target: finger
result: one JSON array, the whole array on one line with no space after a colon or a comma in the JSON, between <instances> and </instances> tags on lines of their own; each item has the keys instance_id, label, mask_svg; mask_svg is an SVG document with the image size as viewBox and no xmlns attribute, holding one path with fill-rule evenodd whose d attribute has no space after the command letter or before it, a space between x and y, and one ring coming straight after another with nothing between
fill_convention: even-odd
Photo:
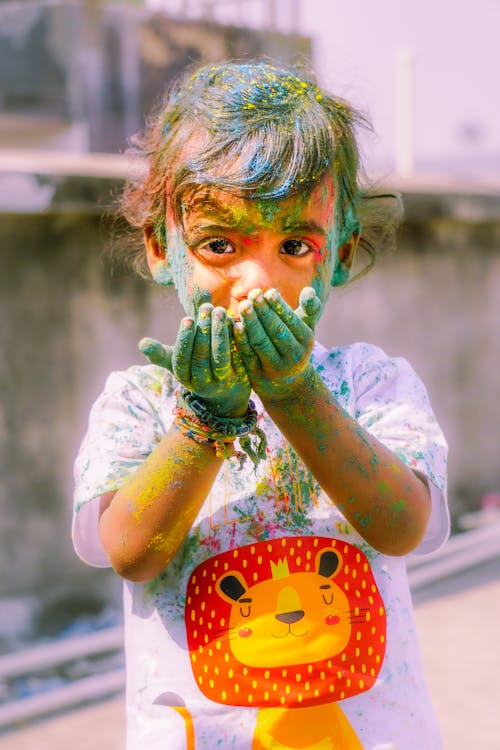
<instances>
[{"instance_id":1,"label":"finger","mask_svg":"<svg viewBox=\"0 0 500 750\"><path fill-rule=\"evenodd\" d=\"M178 381L187 387L190 385L191 373L191 362L195 336L195 327L193 318L184 318L181 322L173 352L172 360L173 372Z\"/></svg>"},{"instance_id":2,"label":"finger","mask_svg":"<svg viewBox=\"0 0 500 750\"><path fill-rule=\"evenodd\" d=\"M235 322L233 318L228 315L227 317L230 345L231 366L238 379L243 382L248 382L248 378L246 369L236 343L234 329Z\"/></svg>"},{"instance_id":3,"label":"finger","mask_svg":"<svg viewBox=\"0 0 500 750\"><path fill-rule=\"evenodd\" d=\"M295 313L310 329L314 331L317 323L321 315L322 309L322 305L315 291L312 287L306 287L300 292L299 305L295 311Z\"/></svg>"},{"instance_id":4,"label":"finger","mask_svg":"<svg viewBox=\"0 0 500 750\"><path fill-rule=\"evenodd\" d=\"M276 313L290 330L300 344L307 345L310 341L312 333L310 328L301 320L283 299L276 289L269 289L264 295L268 304Z\"/></svg>"},{"instance_id":5,"label":"finger","mask_svg":"<svg viewBox=\"0 0 500 750\"><path fill-rule=\"evenodd\" d=\"M152 364L161 366L172 372L172 361L173 347L161 344L158 340L146 337L139 341L138 348L149 360Z\"/></svg>"},{"instance_id":6,"label":"finger","mask_svg":"<svg viewBox=\"0 0 500 750\"><path fill-rule=\"evenodd\" d=\"M251 302L247 299L240 303L239 308L242 323L244 327L247 339L249 344L258 357L261 363L267 362L274 366L278 365L280 361L280 356L278 352L259 319Z\"/></svg>"},{"instance_id":7,"label":"finger","mask_svg":"<svg viewBox=\"0 0 500 750\"><path fill-rule=\"evenodd\" d=\"M225 309L221 307L217 307L212 311L211 320L211 338L212 370L215 378L220 381L228 378L231 374L230 338Z\"/></svg>"},{"instance_id":8,"label":"finger","mask_svg":"<svg viewBox=\"0 0 500 750\"><path fill-rule=\"evenodd\" d=\"M212 380L211 353L211 325L212 327L211 314L214 306L205 302L200 308L198 314L191 364L191 377L200 381Z\"/></svg>"},{"instance_id":9,"label":"finger","mask_svg":"<svg viewBox=\"0 0 500 750\"><path fill-rule=\"evenodd\" d=\"M259 359L249 343L246 331L242 322L235 322L233 326L233 332L235 343L237 348L236 355L240 356L245 369L245 373L254 371L260 366Z\"/></svg>"},{"instance_id":10,"label":"finger","mask_svg":"<svg viewBox=\"0 0 500 750\"><path fill-rule=\"evenodd\" d=\"M236 342L233 337L230 347L231 361L232 368L238 380L242 383L248 384L248 376L246 368L241 355L238 349Z\"/></svg>"},{"instance_id":11,"label":"finger","mask_svg":"<svg viewBox=\"0 0 500 750\"><path fill-rule=\"evenodd\" d=\"M261 290L254 290L248 294L248 298L252 303L257 316L273 345L280 354L288 356L293 355L300 356L303 351L303 346L298 341L279 315L269 306Z\"/></svg>"}]
</instances>

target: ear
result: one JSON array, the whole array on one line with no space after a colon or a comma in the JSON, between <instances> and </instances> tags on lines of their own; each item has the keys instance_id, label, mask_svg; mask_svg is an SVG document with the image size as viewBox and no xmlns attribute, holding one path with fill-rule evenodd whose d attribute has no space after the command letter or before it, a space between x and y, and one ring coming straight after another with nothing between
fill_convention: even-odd
<instances>
[{"instance_id":1,"label":"ear","mask_svg":"<svg viewBox=\"0 0 500 750\"><path fill-rule=\"evenodd\" d=\"M317 573L322 576L327 578L331 578L337 573L338 573L342 565L342 557L338 551L332 548L325 548L318 553L316 557L315 565Z\"/></svg>"},{"instance_id":2,"label":"ear","mask_svg":"<svg viewBox=\"0 0 500 750\"><path fill-rule=\"evenodd\" d=\"M167 257L165 244L160 241L153 227L149 226L145 228L143 233L147 256L148 265L152 276L155 281L165 286L173 285L173 279L170 271Z\"/></svg>"},{"instance_id":3,"label":"ear","mask_svg":"<svg viewBox=\"0 0 500 750\"><path fill-rule=\"evenodd\" d=\"M345 285L349 279L360 235L359 231L354 231L349 240L340 245L337 254L337 263L332 278L331 284L333 287Z\"/></svg>"},{"instance_id":4,"label":"ear","mask_svg":"<svg viewBox=\"0 0 500 750\"><path fill-rule=\"evenodd\" d=\"M232 604L240 599L240 598L248 589L245 579L238 571L230 571L219 578L216 584L216 590L220 597L226 601Z\"/></svg>"}]
</instances>

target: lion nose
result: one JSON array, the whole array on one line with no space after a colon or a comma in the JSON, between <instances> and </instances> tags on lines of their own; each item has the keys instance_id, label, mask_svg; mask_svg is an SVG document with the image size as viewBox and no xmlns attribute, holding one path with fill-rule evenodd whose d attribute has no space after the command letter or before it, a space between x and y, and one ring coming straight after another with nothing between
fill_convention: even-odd
<instances>
[{"instance_id":1,"label":"lion nose","mask_svg":"<svg viewBox=\"0 0 500 750\"><path fill-rule=\"evenodd\" d=\"M295 610L293 611L287 612L280 614L276 614L275 618L279 621L290 625L298 621L304 617L304 610Z\"/></svg>"}]
</instances>

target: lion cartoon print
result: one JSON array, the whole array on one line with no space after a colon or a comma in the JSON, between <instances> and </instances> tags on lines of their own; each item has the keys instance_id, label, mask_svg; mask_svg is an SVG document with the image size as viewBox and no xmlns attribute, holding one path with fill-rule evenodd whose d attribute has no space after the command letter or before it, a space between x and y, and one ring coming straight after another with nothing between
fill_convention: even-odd
<instances>
[{"instance_id":1,"label":"lion cartoon print","mask_svg":"<svg viewBox=\"0 0 500 750\"><path fill-rule=\"evenodd\" d=\"M192 670L199 689L210 700L227 705L258 708L251 750L362 750L362 745L338 702L368 690L374 685L384 659L386 628L385 609L366 556L355 546L332 538L300 536L275 539L234 549L211 558L197 567L189 579L186 601L186 630Z\"/></svg>"}]
</instances>

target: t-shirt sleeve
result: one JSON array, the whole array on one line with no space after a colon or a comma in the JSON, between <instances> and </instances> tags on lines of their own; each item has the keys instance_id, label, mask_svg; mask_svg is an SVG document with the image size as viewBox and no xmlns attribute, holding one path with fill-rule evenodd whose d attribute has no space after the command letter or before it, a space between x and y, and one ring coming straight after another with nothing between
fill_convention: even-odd
<instances>
[{"instance_id":1,"label":"t-shirt sleeve","mask_svg":"<svg viewBox=\"0 0 500 750\"><path fill-rule=\"evenodd\" d=\"M426 389L408 362L403 358L391 358L374 346L360 353L354 368L354 384L356 395L356 417L360 424L390 449L406 464L426 478L431 495L431 512L424 538L413 553L422 554L437 550L448 538L450 524L446 493L447 444L431 407Z\"/></svg>"},{"instance_id":2,"label":"t-shirt sleeve","mask_svg":"<svg viewBox=\"0 0 500 750\"><path fill-rule=\"evenodd\" d=\"M100 541L98 527L101 496L120 488L127 477L141 465L164 435L167 429L161 416L159 407L165 390L159 368L135 367L121 373L112 373L107 380L104 390L92 407L89 417L88 429L75 462L74 469L75 486L72 531L74 548L81 559L90 564L99 567L109 566L108 557Z\"/></svg>"}]
</instances>

